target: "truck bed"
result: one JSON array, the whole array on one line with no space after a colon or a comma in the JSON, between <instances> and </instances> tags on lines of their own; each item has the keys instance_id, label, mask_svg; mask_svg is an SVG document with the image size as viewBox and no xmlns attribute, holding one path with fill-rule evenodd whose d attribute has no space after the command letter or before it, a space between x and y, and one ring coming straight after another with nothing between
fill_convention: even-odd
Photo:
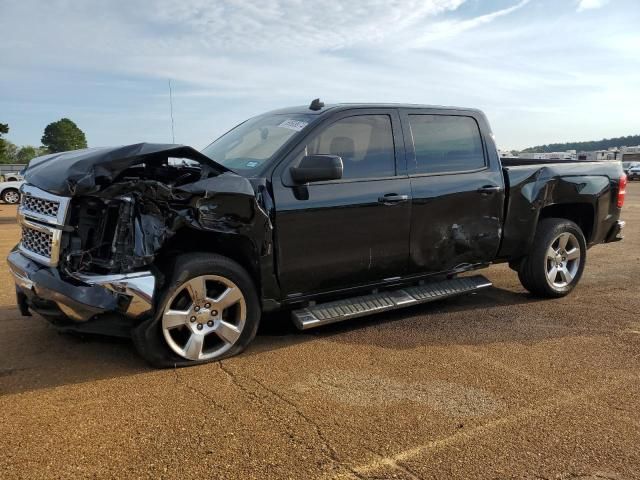
<instances>
[{"instance_id":1,"label":"truck bed","mask_svg":"<svg viewBox=\"0 0 640 480\"><path fill-rule=\"evenodd\" d=\"M501 160L507 196L505 213L503 239L499 255L502 258L513 258L524 254L529 250L540 216L554 216L564 218L574 218L567 209L580 213L581 224L589 245L600 243L606 240L618 217L615 201L618 192L620 178L623 174L621 161L577 161L555 160L532 160L505 158Z\"/></svg>"}]
</instances>

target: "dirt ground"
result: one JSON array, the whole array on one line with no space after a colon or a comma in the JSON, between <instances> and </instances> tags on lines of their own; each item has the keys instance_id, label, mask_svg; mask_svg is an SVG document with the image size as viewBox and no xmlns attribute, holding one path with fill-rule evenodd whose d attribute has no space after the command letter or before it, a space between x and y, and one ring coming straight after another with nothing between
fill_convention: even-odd
<instances>
[{"instance_id":1,"label":"dirt ground","mask_svg":"<svg viewBox=\"0 0 640 480\"><path fill-rule=\"evenodd\" d=\"M19 236L14 208L0 204L0 478L219 478L230 479L271 478L417 479L421 478L632 479L640 476L640 183L632 183L623 215L627 222L626 241L592 248L580 287L566 299L539 301L527 295L507 266L496 266L484 272L496 285L482 293L357 320L304 333L295 331L284 314L263 325L256 341L243 355L218 363L180 370L152 370L139 359L130 343L106 339L81 339L56 333L41 317L22 318L15 307L13 286L3 259Z\"/></svg>"}]
</instances>

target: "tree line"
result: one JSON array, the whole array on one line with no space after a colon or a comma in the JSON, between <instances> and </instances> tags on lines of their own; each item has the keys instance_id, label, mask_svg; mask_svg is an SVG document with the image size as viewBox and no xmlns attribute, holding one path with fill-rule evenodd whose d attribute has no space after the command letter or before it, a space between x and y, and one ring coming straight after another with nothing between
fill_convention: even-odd
<instances>
[{"instance_id":1,"label":"tree line","mask_svg":"<svg viewBox=\"0 0 640 480\"><path fill-rule=\"evenodd\" d=\"M640 145L640 135L632 135L630 136L626 136L600 140L596 141L570 142L566 143L557 143L532 147L522 150L523 153L536 153L559 152L568 150L587 151L606 150L613 147L630 146Z\"/></svg>"},{"instance_id":2,"label":"tree line","mask_svg":"<svg viewBox=\"0 0 640 480\"><path fill-rule=\"evenodd\" d=\"M10 129L8 124L0 123L0 164L25 164L35 157L47 154L79 149L87 148L87 141L84 132L71 120L67 118L63 118L59 120L51 123L45 127L41 140L42 146L36 146L26 145L20 147L3 137L9 133Z\"/></svg>"}]
</instances>

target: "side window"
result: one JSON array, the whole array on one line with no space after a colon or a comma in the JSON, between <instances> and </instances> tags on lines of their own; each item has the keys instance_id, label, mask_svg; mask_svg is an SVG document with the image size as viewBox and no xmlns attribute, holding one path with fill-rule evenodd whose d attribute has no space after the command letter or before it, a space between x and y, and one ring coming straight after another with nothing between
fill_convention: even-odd
<instances>
[{"instance_id":1,"label":"side window","mask_svg":"<svg viewBox=\"0 0 640 480\"><path fill-rule=\"evenodd\" d=\"M416 160L415 173L441 173L474 170L482 168L486 165L482 145L479 128L475 120L471 117L459 116L431 115L408 115L415 149Z\"/></svg>"},{"instance_id":2,"label":"side window","mask_svg":"<svg viewBox=\"0 0 640 480\"><path fill-rule=\"evenodd\" d=\"M342 158L344 166L343 179L350 179L391 176L395 175L395 158L391 119L389 115L359 115L339 120L325 128L308 143L300 156L315 154L325 154L338 155Z\"/></svg>"}]
</instances>

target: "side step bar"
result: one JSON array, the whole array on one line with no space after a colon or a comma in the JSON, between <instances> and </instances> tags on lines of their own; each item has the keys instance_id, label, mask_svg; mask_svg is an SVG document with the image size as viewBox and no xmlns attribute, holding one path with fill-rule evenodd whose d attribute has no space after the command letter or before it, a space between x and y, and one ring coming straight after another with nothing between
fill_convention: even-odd
<instances>
[{"instance_id":1,"label":"side step bar","mask_svg":"<svg viewBox=\"0 0 640 480\"><path fill-rule=\"evenodd\" d=\"M354 318L414 305L451 297L489 287L493 284L482 275L478 275L428 283L421 285L402 288L319 304L296 310L292 312L293 320L298 329L303 330Z\"/></svg>"}]
</instances>

